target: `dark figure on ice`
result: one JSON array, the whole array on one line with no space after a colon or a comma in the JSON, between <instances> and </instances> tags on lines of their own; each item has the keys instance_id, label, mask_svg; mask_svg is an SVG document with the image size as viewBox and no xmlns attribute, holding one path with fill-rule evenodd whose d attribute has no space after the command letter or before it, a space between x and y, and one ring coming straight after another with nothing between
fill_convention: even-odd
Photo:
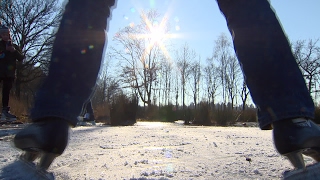
<instances>
[{"instance_id":1,"label":"dark figure on ice","mask_svg":"<svg viewBox=\"0 0 320 180\"><path fill-rule=\"evenodd\" d=\"M2 106L1 121L14 121L16 120L16 116L10 113L9 101L10 91L14 82L15 78L15 77L17 62L18 61L22 62L24 58L19 47L15 44L13 44L11 39L10 32L9 28L5 26L0 24L0 82L2 82L3 83L2 88Z\"/></svg>"},{"instance_id":2,"label":"dark figure on ice","mask_svg":"<svg viewBox=\"0 0 320 180\"><path fill-rule=\"evenodd\" d=\"M296 168L301 168L305 166L302 157L302 150L307 155L312 155L315 160L320 161L320 129L312 120L314 116L314 103L310 96L304 80L293 55L287 38L268 0L217 0L220 9L226 19L227 25L233 38L234 49L241 64L252 98L258 109L258 117L260 128L264 130L273 129L274 142L276 150L282 155L287 156ZM48 76L37 94L31 116L34 123L20 132L14 138L15 146L26 152L35 148L41 150L45 155L40 166L47 169L54 158L62 154L67 145L69 128L77 124L77 117L85 100L90 94L92 89L95 85L100 66L100 62L105 44L105 29L109 22L105 20L110 16L110 7L115 6L115 0L69 0L62 18L61 24L56 36L53 48L50 67ZM33 157L27 160L33 161Z\"/></svg>"}]
</instances>

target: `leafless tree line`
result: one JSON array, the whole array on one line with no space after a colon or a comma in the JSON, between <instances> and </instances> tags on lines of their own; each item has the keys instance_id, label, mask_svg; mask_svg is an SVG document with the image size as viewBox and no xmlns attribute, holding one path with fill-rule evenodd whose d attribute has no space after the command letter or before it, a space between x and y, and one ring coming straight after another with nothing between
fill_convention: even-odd
<instances>
[{"instance_id":1,"label":"leafless tree line","mask_svg":"<svg viewBox=\"0 0 320 180\"><path fill-rule=\"evenodd\" d=\"M231 103L231 107L235 107L240 95L242 102L242 107L245 108L248 98L248 90L243 80L238 62L232 47L232 43L225 34L221 34L215 41L212 56L204 60L186 43L179 49L174 50L175 54L174 57L168 58L160 44L155 43L149 46L152 41L152 37L145 37L152 33L149 26L146 22L146 17L149 22L157 21L160 16L156 11L152 11L145 14L141 19L141 24L125 27L118 32L113 39L117 47L111 47L110 55L113 61L117 60L120 62L117 66L118 75L118 83L124 88L129 88L146 106L156 105L160 106L173 104L177 106L181 106L184 109L191 104L196 108L200 101L207 101L214 109L214 103L219 102L225 104ZM168 26L165 27L166 33L168 33Z\"/></svg>"},{"instance_id":2,"label":"leafless tree line","mask_svg":"<svg viewBox=\"0 0 320 180\"><path fill-rule=\"evenodd\" d=\"M134 27L126 27L119 31L113 40L120 46L118 47L112 47L112 51L110 52L115 59L120 60L122 69L118 83L123 87L131 88L143 103L150 105L152 104L160 106L172 104L185 108L190 105L196 108L200 101L206 102L213 108L215 103L229 104L232 108L240 106L243 111L246 107L249 99L249 91L245 82L230 39L224 33L217 37L213 44L212 56L203 59L186 43L179 49L174 50L175 54L170 60L156 44L150 50L144 46L149 39L137 38L133 34L146 34L151 33L142 27L146 27L142 17L142 24ZM292 50L306 80L307 85L311 94L316 98L316 93L319 92L319 75L320 71L319 64L319 59L320 55L319 50L318 40L303 40L292 43ZM153 12L145 15L149 18L153 20L157 19L159 14Z\"/></svg>"}]
</instances>

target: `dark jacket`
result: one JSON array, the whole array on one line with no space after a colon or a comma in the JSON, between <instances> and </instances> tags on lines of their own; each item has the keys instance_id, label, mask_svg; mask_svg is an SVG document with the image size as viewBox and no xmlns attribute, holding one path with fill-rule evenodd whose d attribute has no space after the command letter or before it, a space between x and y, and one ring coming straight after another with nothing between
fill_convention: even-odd
<instances>
[{"instance_id":1,"label":"dark jacket","mask_svg":"<svg viewBox=\"0 0 320 180\"><path fill-rule=\"evenodd\" d=\"M6 50L6 42L1 40L0 43L0 78L7 78L7 77L11 78L15 78L15 72L17 64L17 61L23 61L24 57L21 52L20 48L17 45L13 44L13 45L16 50L17 51L11 52Z\"/></svg>"}]
</instances>

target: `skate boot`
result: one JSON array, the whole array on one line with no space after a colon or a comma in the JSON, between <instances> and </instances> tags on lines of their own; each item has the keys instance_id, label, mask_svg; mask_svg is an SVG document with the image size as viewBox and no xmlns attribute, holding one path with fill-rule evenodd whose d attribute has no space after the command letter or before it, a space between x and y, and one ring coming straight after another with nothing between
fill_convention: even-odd
<instances>
[{"instance_id":1,"label":"skate boot","mask_svg":"<svg viewBox=\"0 0 320 180\"><path fill-rule=\"evenodd\" d=\"M286 156L290 161L295 168L300 169L305 169L305 165L302 154L306 155L311 157L318 162L320 161L320 127L312 121L302 118L286 120L274 122L273 124L273 138L275 147L280 154Z\"/></svg>"},{"instance_id":2,"label":"skate boot","mask_svg":"<svg viewBox=\"0 0 320 180\"><path fill-rule=\"evenodd\" d=\"M67 145L68 141L69 130L70 124L63 119L58 118L54 117L50 117L34 123L30 125L16 134L13 141L15 146L16 147L24 151L24 154L20 158L23 160L31 162L40 157L40 161L37 167L47 170L51 164L56 157L62 154L65 149Z\"/></svg>"},{"instance_id":3,"label":"skate boot","mask_svg":"<svg viewBox=\"0 0 320 180\"><path fill-rule=\"evenodd\" d=\"M89 114L91 113L87 113L83 116L79 116L78 118L78 122L77 125L80 126L92 126L96 125L93 115Z\"/></svg>"},{"instance_id":4,"label":"skate boot","mask_svg":"<svg viewBox=\"0 0 320 180\"><path fill-rule=\"evenodd\" d=\"M14 115L10 113L10 107L3 107L1 115L1 120L4 121L16 121L17 119L18 118Z\"/></svg>"}]
</instances>

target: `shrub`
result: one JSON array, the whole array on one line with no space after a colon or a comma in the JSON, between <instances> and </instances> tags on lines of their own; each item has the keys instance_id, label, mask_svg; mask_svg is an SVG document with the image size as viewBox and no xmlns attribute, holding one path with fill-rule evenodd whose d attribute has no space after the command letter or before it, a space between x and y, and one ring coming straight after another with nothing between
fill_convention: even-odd
<instances>
[{"instance_id":1,"label":"shrub","mask_svg":"<svg viewBox=\"0 0 320 180\"><path fill-rule=\"evenodd\" d=\"M244 111L242 111L237 120L237 121L244 122L257 122L257 117L256 113L257 113L255 108L249 108L245 109Z\"/></svg>"},{"instance_id":2,"label":"shrub","mask_svg":"<svg viewBox=\"0 0 320 180\"><path fill-rule=\"evenodd\" d=\"M214 121L216 125L221 126L226 126L234 124L236 120L236 110L235 112L232 108L225 106L227 105L222 105L217 108L216 108L212 111L212 115L213 121Z\"/></svg>"},{"instance_id":3,"label":"shrub","mask_svg":"<svg viewBox=\"0 0 320 180\"><path fill-rule=\"evenodd\" d=\"M110 121L111 125L131 125L135 123L136 123L136 117L137 107L138 107L136 98L128 98L128 97L124 95L120 95L116 97L115 98L111 106L110 115Z\"/></svg>"},{"instance_id":4,"label":"shrub","mask_svg":"<svg viewBox=\"0 0 320 180\"><path fill-rule=\"evenodd\" d=\"M194 111L195 117L194 122L193 120L193 124L202 125L211 125L212 123L211 124L210 113L210 108L208 104L203 102L199 104L199 109L198 109Z\"/></svg>"},{"instance_id":5,"label":"shrub","mask_svg":"<svg viewBox=\"0 0 320 180\"><path fill-rule=\"evenodd\" d=\"M159 108L159 117L160 121L167 122L173 122L178 119L177 118L174 106L172 105L165 105L167 106L163 106Z\"/></svg>"}]
</instances>

